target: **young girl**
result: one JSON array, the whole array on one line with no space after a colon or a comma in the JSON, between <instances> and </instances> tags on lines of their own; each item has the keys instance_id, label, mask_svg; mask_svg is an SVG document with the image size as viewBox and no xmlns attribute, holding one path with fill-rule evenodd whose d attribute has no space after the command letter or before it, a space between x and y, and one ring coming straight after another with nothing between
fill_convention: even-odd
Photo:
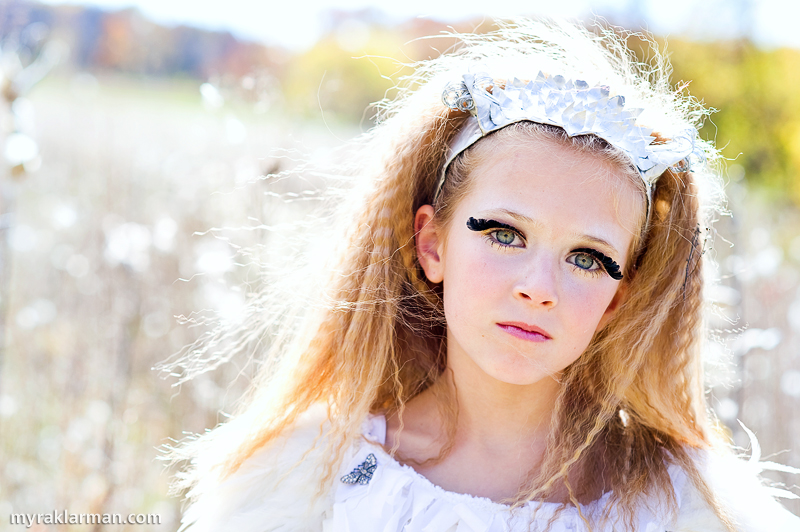
<instances>
[{"instance_id":1,"label":"young girl","mask_svg":"<svg viewBox=\"0 0 800 532\"><path fill-rule=\"evenodd\" d=\"M698 138L696 127L706 112L684 93L672 91L666 77L670 69L659 54L647 68L633 61L623 42L608 31L597 35L570 25L524 22L487 35L466 35L457 51L420 65L408 91L390 106L379 126L364 138L366 194L353 190L344 221L347 236L322 293L286 342L277 341L246 406L233 419L182 449L193 465L180 477L192 501L182 521L189 531L568 531L798 531L800 520L785 511L758 480L759 462L735 459L705 399L702 373L704 240L721 199L714 147Z\"/></svg>"}]
</instances>

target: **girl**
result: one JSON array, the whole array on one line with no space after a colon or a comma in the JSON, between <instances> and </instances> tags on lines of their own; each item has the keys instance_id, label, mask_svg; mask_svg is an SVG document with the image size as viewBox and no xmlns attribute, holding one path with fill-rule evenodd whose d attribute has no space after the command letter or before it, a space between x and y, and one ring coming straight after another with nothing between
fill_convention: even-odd
<instances>
[{"instance_id":1,"label":"girl","mask_svg":"<svg viewBox=\"0 0 800 532\"><path fill-rule=\"evenodd\" d=\"M714 146L697 138L696 125L706 112L684 93L672 91L666 77L669 67L660 55L648 69L634 62L621 40L608 31L597 35L570 25L523 22L488 35L466 35L457 51L418 66L411 89L390 106L379 126L365 138L364 156L374 156L360 173L369 185L363 198L354 189L345 220L347 237L318 302L286 342L277 341L246 406L234 418L181 450L193 465L180 477L192 500L181 529L200 531L503 531L507 530L600 531L800 531L800 521L781 508L757 479L759 465L734 459L704 398L701 356L703 338L703 242L721 198Z\"/></svg>"}]
</instances>

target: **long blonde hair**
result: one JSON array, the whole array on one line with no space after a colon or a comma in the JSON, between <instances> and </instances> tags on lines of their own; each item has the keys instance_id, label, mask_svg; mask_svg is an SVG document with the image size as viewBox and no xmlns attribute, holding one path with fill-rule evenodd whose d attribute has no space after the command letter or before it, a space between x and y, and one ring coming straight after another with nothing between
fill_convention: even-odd
<instances>
[{"instance_id":1,"label":"long blonde hair","mask_svg":"<svg viewBox=\"0 0 800 532\"><path fill-rule=\"evenodd\" d=\"M352 191L341 222L347 230L327 269L312 310L303 311L298 326L276 339L264 355L264 368L239 412L230 422L185 447L184 457L213 448L221 476L232 473L255 452L291 428L299 415L320 402L328 408L326 472L319 484L321 493L328 488L347 448L360 436L363 419L370 413L403 412L404 403L440 380L446 367L445 327L440 288L427 282L415 255L413 217L419 205L430 204L448 143L464 121L464 115L441 105L441 89L477 62L498 80L508 75L530 80L540 71L607 84L631 106L644 108L639 120L664 141L688 122L698 126L706 112L692 97L670 89L668 64L653 43L649 64L637 63L618 34L601 28L596 34L568 24L521 21L485 35L460 35L462 44L453 53L419 64L396 100L381 103L380 124L359 140L366 163L358 171L365 188ZM612 491L612 501L632 529L635 510L650 500L660 500L675 510L675 497L667 466L679 464L729 529L733 527L701 478L692 458L693 449L714 447L720 440L704 399L701 350L704 339L703 244L711 220L720 207L721 187L712 163L718 158L714 147L705 143L706 160L688 172L666 171L655 184L650 220L631 250L628 297L609 324L597 333L581 357L564 372L542 469L517 496L516 503L551 496L557 488L566 487L570 503L579 507L600 487ZM469 187L469 151L454 164L436 208L442 219ZM516 134L539 134L619 162L619 153L594 137L569 138L552 129L519 125ZM263 332L277 324L258 304L257 325ZM455 410L445 399L443 411L452 438ZM193 485L202 473L187 469L181 487ZM270 315L291 316L283 309ZM446 444L438 458L449 452Z\"/></svg>"}]
</instances>

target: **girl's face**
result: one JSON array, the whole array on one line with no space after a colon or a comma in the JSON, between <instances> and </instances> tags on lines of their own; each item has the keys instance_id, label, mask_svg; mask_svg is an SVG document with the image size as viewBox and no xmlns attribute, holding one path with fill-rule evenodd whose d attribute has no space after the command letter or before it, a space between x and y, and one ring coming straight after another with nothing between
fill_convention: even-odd
<instances>
[{"instance_id":1,"label":"girl's face","mask_svg":"<svg viewBox=\"0 0 800 532\"><path fill-rule=\"evenodd\" d=\"M467 364L500 381L512 384L533 384L546 377L555 377L583 353L595 332L604 326L624 298L626 280L617 280L626 267L626 261L644 204L640 194L620 171L596 155L580 153L573 148L548 140L532 140L512 146L500 144L473 170L471 191L457 206L447 228L432 223L433 207L424 205L416 215L418 257L431 282L443 282L444 306L448 330L448 360Z\"/></svg>"}]
</instances>

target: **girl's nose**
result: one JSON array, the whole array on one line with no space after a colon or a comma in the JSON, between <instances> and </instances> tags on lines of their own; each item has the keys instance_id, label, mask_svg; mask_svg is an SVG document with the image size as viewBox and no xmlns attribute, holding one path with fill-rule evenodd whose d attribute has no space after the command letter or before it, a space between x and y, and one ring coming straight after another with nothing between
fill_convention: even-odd
<instances>
[{"instance_id":1,"label":"girl's nose","mask_svg":"<svg viewBox=\"0 0 800 532\"><path fill-rule=\"evenodd\" d=\"M558 304L558 271L554 264L555 259L541 252L536 259L532 261L529 267L518 280L514 288L514 296L530 303L547 309L554 307Z\"/></svg>"}]
</instances>

